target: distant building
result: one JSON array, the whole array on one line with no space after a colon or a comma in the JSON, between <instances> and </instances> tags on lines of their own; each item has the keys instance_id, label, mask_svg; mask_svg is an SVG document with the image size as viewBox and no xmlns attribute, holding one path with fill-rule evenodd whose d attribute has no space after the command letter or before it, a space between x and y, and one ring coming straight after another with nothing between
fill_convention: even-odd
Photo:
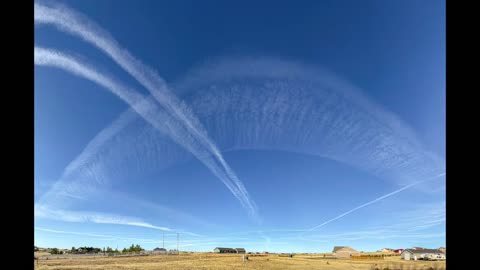
<instances>
[{"instance_id":1,"label":"distant building","mask_svg":"<svg viewBox=\"0 0 480 270\"><path fill-rule=\"evenodd\" d=\"M379 251L381 252L388 253L389 252L393 252L393 249L389 248L384 248Z\"/></svg>"},{"instance_id":2,"label":"distant building","mask_svg":"<svg viewBox=\"0 0 480 270\"><path fill-rule=\"evenodd\" d=\"M446 259L445 254L441 251L438 249L405 249L401 254L401 259L408 260L421 260L428 259L432 260L437 259L442 260Z\"/></svg>"},{"instance_id":3,"label":"distant building","mask_svg":"<svg viewBox=\"0 0 480 270\"><path fill-rule=\"evenodd\" d=\"M235 248L236 252L236 253L241 254L246 254L246 252L244 248Z\"/></svg>"},{"instance_id":4,"label":"distant building","mask_svg":"<svg viewBox=\"0 0 480 270\"><path fill-rule=\"evenodd\" d=\"M442 252L446 254L446 248L445 247L441 247L438 249Z\"/></svg>"},{"instance_id":5,"label":"distant building","mask_svg":"<svg viewBox=\"0 0 480 270\"><path fill-rule=\"evenodd\" d=\"M359 256L360 254L360 252L350 247L344 246L335 246L332 252L335 257L340 258L348 258L351 256Z\"/></svg>"},{"instance_id":6,"label":"distant building","mask_svg":"<svg viewBox=\"0 0 480 270\"><path fill-rule=\"evenodd\" d=\"M403 249L398 249L394 250L394 253L401 253L405 250Z\"/></svg>"},{"instance_id":7,"label":"distant building","mask_svg":"<svg viewBox=\"0 0 480 270\"><path fill-rule=\"evenodd\" d=\"M158 248L158 247L154 249L153 250L152 254L159 255L163 255L167 254L167 250L164 248Z\"/></svg>"},{"instance_id":8,"label":"distant building","mask_svg":"<svg viewBox=\"0 0 480 270\"><path fill-rule=\"evenodd\" d=\"M217 253L237 253L237 250L233 248L226 248L222 247L218 247L214 249L214 252Z\"/></svg>"}]
</instances>

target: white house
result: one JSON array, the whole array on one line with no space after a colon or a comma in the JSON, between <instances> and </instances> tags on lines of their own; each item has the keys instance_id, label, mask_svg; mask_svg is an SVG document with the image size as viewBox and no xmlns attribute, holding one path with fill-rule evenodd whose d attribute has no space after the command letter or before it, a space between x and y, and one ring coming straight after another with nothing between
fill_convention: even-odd
<instances>
[{"instance_id":1,"label":"white house","mask_svg":"<svg viewBox=\"0 0 480 270\"><path fill-rule=\"evenodd\" d=\"M405 249L401 254L401 259L408 260L445 260L446 258L445 254L441 251L438 249L415 249L417 250L409 249Z\"/></svg>"}]
</instances>

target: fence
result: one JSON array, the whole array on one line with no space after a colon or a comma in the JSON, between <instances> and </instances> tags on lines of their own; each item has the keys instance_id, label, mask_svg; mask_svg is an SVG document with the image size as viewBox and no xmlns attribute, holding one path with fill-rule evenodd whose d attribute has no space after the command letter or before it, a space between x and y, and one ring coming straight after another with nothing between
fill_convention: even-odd
<instances>
[{"instance_id":1,"label":"fence","mask_svg":"<svg viewBox=\"0 0 480 270\"><path fill-rule=\"evenodd\" d=\"M361 255L359 256L351 256L350 258L354 260L383 260L385 256L379 255Z\"/></svg>"},{"instance_id":2,"label":"fence","mask_svg":"<svg viewBox=\"0 0 480 270\"><path fill-rule=\"evenodd\" d=\"M142 252L138 252L116 253L97 253L75 254L65 254L51 255L47 255L39 256L38 259L39 260L64 259L83 258L107 257L125 257L138 256L161 255L179 255L178 251L168 251L167 253L163 254L159 254L152 251L144 251Z\"/></svg>"}]
</instances>

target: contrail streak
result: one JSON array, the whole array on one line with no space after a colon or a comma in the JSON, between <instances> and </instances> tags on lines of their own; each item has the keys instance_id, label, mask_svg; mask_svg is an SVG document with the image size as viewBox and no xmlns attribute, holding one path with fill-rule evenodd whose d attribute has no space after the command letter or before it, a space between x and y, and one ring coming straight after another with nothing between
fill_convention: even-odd
<instances>
[{"instance_id":1,"label":"contrail streak","mask_svg":"<svg viewBox=\"0 0 480 270\"><path fill-rule=\"evenodd\" d=\"M81 63L73 57L67 55L53 50L36 47L34 49L34 59L35 65L39 65L56 67L92 81L104 87L119 97L128 104L144 119L154 127L160 131L167 134L176 142L188 150L208 167L227 187L248 211L249 215L256 219L258 218L254 202L250 199L246 190L241 190L235 183L240 181L236 178L232 178L234 172L225 171L211 155L209 150L202 144L198 143L195 136L186 130L184 125L157 106L155 102L149 98L145 98L136 91L125 87L112 79L98 72L93 68Z\"/></svg>"},{"instance_id":2,"label":"contrail streak","mask_svg":"<svg viewBox=\"0 0 480 270\"><path fill-rule=\"evenodd\" d=\"M389 197L419 184L429 181L431 181L437 178L445 175L445 173L441 174L433 177L426 180L421 181L408 185L397 190L382 196L366 203L352 209L346 212L341 214L336 217L324 222L321 224L311 228L309 231L312 231L324 226L327 224L339 219L349 214L367 206L375 203Z\"/></svg>"},{"instance_id":3,"label":"contrail streak","mask_svg":"<svg viewBox=\"0 0 480 270\"><path fill-rule=\"evenodd\" d=\"M221 153L208 137L206 132L198 120L184 103L179 101L169 90L164 80L153 70L131 55L128 51L124 49L105 31L84 16L74 11L62 6L47 6L36 2L34 5L34 19L36 23L51 24L56 26L61 30L80 37L98 48L104 52L146 88L163 107L167 113L173 115L185 128L214 158L210 161L206 161L197 156L212 172L224 182L231 191L248 211L250 216L258 220L258 216L255 203L250 199L247 191L243 184L226 162Z\"/></svg>"},{"instance_id":4,"label":"contrail streak","mask_svg":"<svg viewBox=\"0 0 480 270\"><path fill-rule=\"evenodd\" d=\"M156 226L146 222L141 219L134 217L117 215L108 213L96 212L69 211L50 209L46 207L42 206L35 206L35 217L46 217L52 219L70 222L88 222L100 224L109 224L124 225L138 227L149 228L164 231L172 231L172 229L166 227Z\"/></svg>"}]
</instances>

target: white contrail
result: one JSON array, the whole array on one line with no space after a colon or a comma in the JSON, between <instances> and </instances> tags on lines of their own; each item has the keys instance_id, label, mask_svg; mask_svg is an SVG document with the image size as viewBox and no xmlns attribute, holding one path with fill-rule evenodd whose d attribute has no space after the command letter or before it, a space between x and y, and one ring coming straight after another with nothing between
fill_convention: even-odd
<instances>
[{"instance_id":1,"label":"white contrail","mask_svg":"<svg viewBox=\"0 0 480 270\"><path fill-rule=\"evenodd\" d=\"M206 132L200 123L185 104L179 101L168 89L165 81L150 68L134 57L126 50L122 48L109 34L84 16L63 6L49 6L35 2L34 5L34 19L36 23L51 24L66 32L80 37L103 51L147 89L164 108L167 112L179 120L198 142L202 144L214 158L207 167L218 177L225 183L230 181L229 188L240 201L244 207L248 209L250 216L258 219L256 207L254 201L250 199L247 190L223 158L221 153L208 137ZM200 159L202 162L206 163L204 160Z\"/></svg>"},{"instance_id":2,"label":"white contrail","mask_svg":"<svg viewBox=\"0 0 480 270\"><path fill-rule=\"evenodd\" d=\"M39 65L56 67L70 72L76 75L90 80L104 87L119 97L128 104L144 119L154 127L160 131L167 134L176 142L188 150L208 167L227 187L248 211L249 215L254 218L258 219L255 203L250 199L246 190L239 189L237 184L238 180L228 167L222 166L210 154L210 149L207 149L204 144L198 143L198 141L185 127L183 123L172 117L158 106L152 99L144 97L136 91L125 87L112 79L100 73L93 68L81 63L73 57L64 54L53 50L36 47L34 49L34 59L35 65Z\"/></svg>"},{"instance_id":3,"label":"white contrail","mask_svg":"<svg viewBox=\"0 0 480 270\"><path fill-rule=\"evenodd\" d=\"M58 234L69 234L74 235L91 237L100 238L104 238L112 240L117 240L134 241L146 243L154 243L159 242L162 240L148 239L137 238L125 237L121 237L110 235L97 234L80 232L67 231L50 229L46 228L38 227L34 227L35 230Z\"/></svg>"},{"instance_id":4,"label":"white contrail","mask_svg":"<svg viewBox=\"0 0 480 270\"><path fill-rule=\"evenodd\" d=\"M64 221L71 222L88 222L100 224L109 224L124 225L138 227L149 228L164 231L171 231L173 230L167 227L156 226L142 220L138 218L127 216L122 216L108 213L96 212L70 211L51 209L47 207L41 206L36 206L34 212L36 217L45 217L51 219Z\"/></svg>"},{"instance_id":5,"label":"white contrail","mask_svg":"<svg viewBox=\"0 0 480 270\"><path fill-rule=\"evenodd\" d=\"M96 234L89 233L75 232L66 231L56 230L50 229L38 227L34 227L35 230L43 231L47 232L63 234L70 234L83 236L98 237L112 237L113 239L113 236L111 236Z\"/></svg>"},{"instance_id":6,"label":"white contrail","mask_svg":"<svg viewBox=\"0 0 480 270\"><path fill-rule=\"evenodd\" d=\"M416 182L408 185L397 190L382 196L366 203L354 208L331 219L322 223L322 224L316 226L309 229L309 231L312 231L324 226L329 223L339 219L349 214L367 206L382 200L386 198L396 194L404 190L428 181L431 181L437 178L445 175L447 173L443 173L441 174L433 177L426 180Z\"/></svg>"}]
</instances>

